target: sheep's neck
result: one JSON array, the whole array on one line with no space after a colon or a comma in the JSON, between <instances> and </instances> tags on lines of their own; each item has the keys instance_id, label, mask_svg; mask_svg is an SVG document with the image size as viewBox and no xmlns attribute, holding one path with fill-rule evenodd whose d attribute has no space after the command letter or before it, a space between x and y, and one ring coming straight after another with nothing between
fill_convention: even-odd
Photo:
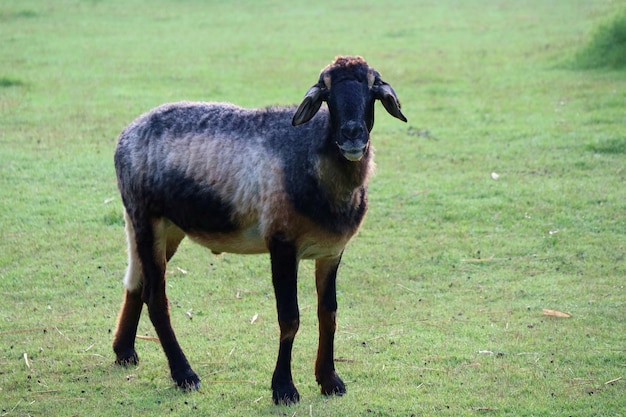
<instances>
[{"instance_id":1,"label":"sheep's neck","mask_svg":"<svg viewBox=\"0 0 626 417\"><path fill-rule=\"evenodd\" d=\"M367 188L369 177L373 168L372 153L369 149L366 154L360 161L354 162L345 160L342 156L328 156L320 158L319 168L318 172L320 183L330 198L339 205L351 205L357 203L354 199L361 199L363 195L361 191L363 187Z\"/></svg>"}]
</instances>

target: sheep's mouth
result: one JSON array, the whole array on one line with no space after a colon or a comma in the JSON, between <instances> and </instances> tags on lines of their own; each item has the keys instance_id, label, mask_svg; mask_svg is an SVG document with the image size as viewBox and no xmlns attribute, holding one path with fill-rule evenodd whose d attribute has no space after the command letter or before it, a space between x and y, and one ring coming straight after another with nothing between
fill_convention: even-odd
<instances>
[{"instance_id":1,"label":"sheep's mouth","mask_svg":"<svg viewBox=\"0 0 626 417\"><path fill-rule=\"evenodd\" d=\"M363 145L364 144L350 143L341 144L337 143L342 155L349 161L356 162L361 160L365 154L367 149L367 143Z\"/></svg>"}]
</instances>

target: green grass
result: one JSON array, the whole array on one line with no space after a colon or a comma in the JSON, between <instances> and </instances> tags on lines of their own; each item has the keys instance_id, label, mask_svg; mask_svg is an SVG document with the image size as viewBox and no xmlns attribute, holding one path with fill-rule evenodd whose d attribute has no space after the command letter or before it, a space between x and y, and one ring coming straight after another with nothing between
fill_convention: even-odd
<instances>
[{"instance_id":1,"label":"green grass","mask_svg":"<svg viewBox=\"0 0 626 417\"><path fill-rule=\"evenodd\" d=\"M586 69L595 68L606 68L621 69L626 68L626 9L623 9L620 13L616 13L611 19L597 27L588 43L576 56L574 62L575 67Z\"/></svg>"},{"instance_id":2,"label":"green grass","mask_svg":"<svg viewBox=\"0 0 626 417\"><path fill-rule=\"evenodd\" d=\"M393 416L464 415L515 416L576 415L623 416L626 405L626 262L626 75L610 69L575 71L566 63L589 44L588 32L611 19L617 5L603 1L398 1L387 7L376 1L342 2L319 0L306 5L279 2L55 1L5 0L0 9L0 416L206 415L217 416ZM380 105L373 134L378 168L370 190L371 208L362 231L348 247L339 275L338 371L347 383L348 394L340 399L319 396L313 373L317 334L312 263L302 262L299 287L302 322L294 351L294 377L303 399L290 408L272 406L269 384L277 352L278 332L267 256L214 255L186 240L171 264L168 285L174 326L191 363L204 381L200 392L184 393L174 389L161 348L150 340L137 340L141 365L127 369L114 366L111 340L123 292L121 281L126 263L124 228L112 160L117 133L138 114L161 103L180 99L228 101L251 107L298 102L326 64L343 53L363 55L398 91L409 126L386 115ZM544 316L543 308L569 312L572 319ZM143 316L139 334L155 336L151 323Z\"/></svg>"}]
</instances>

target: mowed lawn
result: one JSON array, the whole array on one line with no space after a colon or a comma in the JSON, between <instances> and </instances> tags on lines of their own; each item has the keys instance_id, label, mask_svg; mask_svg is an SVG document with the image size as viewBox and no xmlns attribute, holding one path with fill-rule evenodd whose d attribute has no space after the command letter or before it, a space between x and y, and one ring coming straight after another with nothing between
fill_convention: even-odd
<instances>
[{"instance_id":1,"label":"mowed lawn","mask_svg":"<svg viewBox=\"0 0 626 417\"><path fill-rule=\"evenodd\" d=\"M2 0L0 10L0 416L132 416L136 415L277 416L569 416L624 416L626 412L626 71L574 69L571 62L596 27L623 6L611 0L441 1L232 1ZM112 159L118 133L138 115L161 103L180 100L228 101L248 107L298 103L324 67L340 54L362 55L396 89L409 123L401 124L378 107L372 138L378 170L370 185L370 210L361 232L347 247L338 279L337 369L349 389L343 398L321 397L313 373L317 341L316 304L312 262L301 262L299 286L301 325L294 349L294 376L302 402L290 407L272 405L270 385L279 338L268 256L214 255L186 240L168 268L168 288L173 324L181 344L203 384L199 392L185 393L175 388L151 323L142 316L137 343L140 365L127 368L115 366L111 343L123 294L122 279L126 265L124 226Z\"/></svg>"}]
</instances>

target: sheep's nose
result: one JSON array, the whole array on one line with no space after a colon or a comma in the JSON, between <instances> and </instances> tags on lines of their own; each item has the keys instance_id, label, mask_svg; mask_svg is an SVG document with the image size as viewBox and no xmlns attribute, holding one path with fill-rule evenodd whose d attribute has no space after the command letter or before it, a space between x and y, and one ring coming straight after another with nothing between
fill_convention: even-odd
<instances>
[{"instance_id":1,"label":"sheep's nose","mask_svg":"<svg viewBox=\"0 0 626 417\"><path fill-rule=\"evenodd\" d=\"M342 136L348 139L352 140L357 139L363 136L366 131L360 123L351 121L346 123L341 129Z\"/></svg>"}]
</instances>

